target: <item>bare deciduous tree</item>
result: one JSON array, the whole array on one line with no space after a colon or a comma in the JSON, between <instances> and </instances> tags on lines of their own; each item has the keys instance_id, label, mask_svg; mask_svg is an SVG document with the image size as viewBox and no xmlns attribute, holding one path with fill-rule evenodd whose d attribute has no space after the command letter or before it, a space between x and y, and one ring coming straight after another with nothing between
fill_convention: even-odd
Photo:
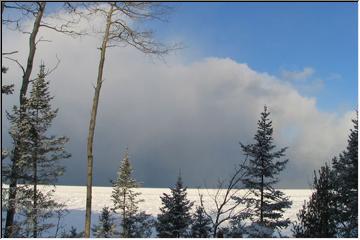
<instances>
[{"instance_id":1,"label":"bare deciduous tree","mask_svg":"<svg viewBox=\"0 0 360 240\"><path fill-rule=\"evenodd\" d=\"M98 73L92 105L88 134L87 145L87 188L86 205L85 228L85 237L90 237L91 215L92 186L93 164L93 148L94 134L101 87L103 82L103 74L107 48L115 46L131 46L146 54L150 54L158 56L162 56L166 54L171 50L178 48L178 46L169 47L154 40L152 30L144 30L138 29L136 24L141 21L156 19L161 20L168 8L161 3L147 2L94 2L92 3L79 4L83 7L83 14L93 16L100 16L105 18L105 26L103 31L98 32L102 37L102 43L100 49L100 56L98 68Z\"/></svg>"},{"instance_id":2,"label":"bare deciduous tree","mask_svg":"<svg viewBox=\"0 0 360 240\"><path fill-rule=\"evenodd\" d=\"M246 174L243 167L246 161L246 158L241 165L235 168L235 171L228 181L224 180L219 180L215 194L211 194L208 190L207 195L209 196L215 207L210 209L206 209L203 199L203 195L199 191L200 203L204 210L206 215L211 219L212 223L212 231L213 237L218 237L218 233L220 226L224 223L229 221L235 217L241 215L247 215L249 210L246 205L246 201L250 193L247 189L241 189L241 184L243 179ZM243 204L245 206L239 206Z\"/></svg>"}]
</instances>

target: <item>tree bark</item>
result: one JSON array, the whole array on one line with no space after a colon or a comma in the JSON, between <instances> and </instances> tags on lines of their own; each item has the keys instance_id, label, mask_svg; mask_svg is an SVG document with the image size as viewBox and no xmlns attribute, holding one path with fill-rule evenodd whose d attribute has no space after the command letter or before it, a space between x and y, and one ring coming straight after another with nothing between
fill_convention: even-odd
<instances>
[{"instance_id":1,"label":"tree bark","mask_svg":"<svg viewBox=\"0 0 360 240\"><path fill-rule=\"evenodd\" d=\"M22 79L22 85L20 91L20 107L21 111L24 109L25 99L30 79L30 76L32 71L34 58L36 50L36 37L39 30L40 25L46 5L46 2L39 2L39 10L36 16L31 34L29 40L29 48L30 48L28 56L26 69ZM16 196L17 192L18 168L18 160L20 156L18 146L15 145L13 162L10 175L9 194L8 205L9 207L7 212L4 237L8 238L12 237L13 233L13 228L14 218L16 210Z\"/></svg>"},{"instance_id":2,"label":"tree bark","mask_svg":"<svg viewBox=\"0 0 360 240\"><path fill-rule=\"evenodd\" d=\"M260 190L261 194L260 203L260 223L263 224L263 208L264 198L263 200L264 196L263 197L264 189L264 173L262 173L261 178L261 185ZM264 169L264 163L262 158L262 172Z\"/></svg>"},{"instance_id":3,"label":"tree bark","mask_svg":"<svg viewBox=\"0 0 360 240\"><path fill-rule=\"evenodd\" d=\"M126 200L126 192L124 191L123 197L123 201L122 216L122 226L123 224L122 233L122 237L127 238L130 236L127 236L127 231L126 227L127 227L125 224L126 218L125 220L126 216L126 206L125 208Z\"/></svg>"},{"instance_id":4,"label":"tree bark","mask_svg":"<svg viewBox=\"0 0 360 240\"><path fill-rule=\"evenodd\" d=\"M38 181L37 172L38 150L38 135L35 129L34 128L35 140L35 147L33 157L33 192L33 217L33 238L37 238L38 234L37 228L38 230L38 224L37 219L38 221L37 214L38 216L37 207L37 200L38 196L37 193L37 189ZM36 114L36 126L38 126L39 112L37 109Z\"/></svg>"},{"instance_id":5,"label":"tree bark","mask_svg":"<svg viewBox=\"0 0 360 240\"><path fill-rule=\"evenodd\" d=\"M34 190L33 197L33 238L37 238L38 234L37 230L38 226L37 219L37 182L37 157L35 153L35 156L33 160L34 181L33 192Z\"/></svg>"},{"instance_id":6,"label":"tree bark","mask_svg":"<svg viewBox=\"0 0 360 240\"><path fill-rule=\"evenodd\" d=\"M93 102L89 127L88 133L87 146L87 187L86 204L85 227L85 238L90 238L91 214L92 190L93 161L93 146L94 134L96 123L97 110L102 82L103 77L103 73L107 44L109 40L109 35L111 23L111 19L113 11L113 4L111 4L111 7L108 13L106 21L106 27L102 43L100 56L100 60L98 70L97 83L95 89L95 93L93 98Z\"/></svg>"}]
</instances>

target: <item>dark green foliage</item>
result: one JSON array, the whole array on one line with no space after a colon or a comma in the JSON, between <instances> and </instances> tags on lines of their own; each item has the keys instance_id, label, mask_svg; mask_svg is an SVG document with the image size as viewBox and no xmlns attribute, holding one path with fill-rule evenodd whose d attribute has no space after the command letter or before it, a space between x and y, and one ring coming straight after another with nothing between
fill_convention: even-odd
<instances>
[{"instance_id":1,"label":"dark green foliage","mask_svg":"<svg viewBox=\"0 0 360 240\"><path fill-rule=\"evenodd\" d=\"M285 167L288 160L278 160L283 157L287 148L283 148L277 151L273 150L277 147L273 144L273 132L272 123L269 117L269 113L265 105L264 110L261 114L261 118L258 122L258 128L254 138L255 142L254 144L245 145L240 143L243 152L248 159L246 164L243 167L245 168L246 174L243 180L245 187L251 190L253 197L248 198L248 202L252 207L252 213L250 218L254 223L251 228L262 229L266 229L266 231L257 231L259 235L255 237L270 237L269 232L287 227L290 223L289 219L282 219L283 215L284 209L289 208L292 204L288 197L285 196L283 192L276 190L273 186L279 181L278 176ZM250 236L252 236L253 231L251 231Z\"/></svg>"},{"instance_id":2,"label":"dark green foliage","mask_svg":"<svg viewBox=\"0 0 360 240\"><path fill-rule=\"evenodd\" d=\"M211 235L211 228L212 230L211 223L211 219L206 215L203 207L202 206L198 206L193 216L191 230L191 237L196 238L209 238Z\"/></svg>"},{"instance_id":3,"label":"dark green foliage","mask_svg":"<svg viewBox=\"0 0 360 240\"><path fill-rule=\"evenodd\" d=\"M227 232L226 237L229 238L242 238L244 233L246 233L245 228L246 227L244 222L242 218L239 218L235 217L230 220L230 225L228 229L227 227Z\"/></svg>"},{"instance_id":4,"label":"dark green foliage","mask_svg":"<svg viewBox=\"0 0 360 240\"><path fill-rule=\"evenodd\" d=\"M99 217L99 224L94 226L92 229L93 233L93 235L97 238L108 238L115 237L116 233L115 232L115 227L114 219L111 215L111 212L108 207L104 207L101 212L101 213Z\"/></svg>"},{"instance_id":5,"label":"dark green foliage","mask_svg":"<svg viewBox=\"0 0 360 240\"><path fill-rule=\"evenodd\" d=\"M2 94L9 95L9 94L13 94L14 88L14 84L10 84L12 85L3 85L1 89Z\"/></svg>"},{"instance_id":6,"label":"dark green foliage","mask_svg":"<svg viewBox=\"0 0 360 240\"><path fill-rule=\"evenodd\" d=\"M84 237L84 233L83 231L81 232L77 232L77 229L75 227L71 226L71 229L69 233L63 232L61 236L61 238L82 238Z\"/></svg>"},{"instance_id":7,"label":"dark green foliage","mask_svg":"<svg viewBox=\"0 0 360 240\"><path fill-rule=\"evenodd\" d=\"M352 121L355 127L351 131L348 140L348 144L346 150L339 154L339 157L333 159L333 166L335 177L335 186L334 184L336 195L337 223L338 229L338 235L342 237L357 237L358 233L358 117Z\"/></svg>"},{"instance_id":8,"label":"dark green foliage","mask_svg":"<svg viewBox=\"0 0 360 240\"><path fill-rule=\"evenodd\" d=\"M327 164L320 169L318 178L315 173L314 182L314 191L308 203L304 204L302 209L298 212L298 221L294 225L293 232L296 237L357 237L358 233L358 182L358 162L358 119L353 120L354 126L349 135L347 148L337 157L333 158L332 163L332 170Z\"/></svg>"},{"instance_id":9,"label":"dark green foliage","mask_svg":"<svg viewBox=\"0 0 360 240\"><path fill-rule=\"evenodd\" d=\"M2 66L1 69L1 73L5 73L3 74L7 73L8 69L7 67Z\"/></svg>"},{"instance_id":10,"label":"dark green foliage","mask_svg":"<svg viewBox=\"0 0 360 240\"><path fill-rule=\"evenodd\" d=\"M186 187L183 187L181 176L179 175L175 188L171 188L171 195L164 193L162 197L160 197L162 201L162 206L160 209L161 213L158 215L156 227L158 233L158 237L165 238L176 238L185 237L189 236L188 229L191 223L191 219L190 210L193 205L193 202L190 202L187 197Z\"/></svg>"},{"instance_id":11,"label":"dark green foliage","mask_svg":"<svg viewBox=\"0 0 360 240\"><path fill-rule=\"evenodd\" d=\"M314 183L313 185L314 191L308 203L305 203L299 213L297 214L298 220L294 225L293 231L295 237L327 238L336 237L336 222L335 220L337 216L335 207L334 202L335 202L334 185L333 176L330 168L327 164L318 171L319 177L314 171Z\"/></svg>"},{"instance_id":12,"label":"dark green foliage","mask_svg":"<svg viewBox=\"0 0 360 240\"><path fill-rule=\"evenodd\" d=\"M151 237L152 232L152 228L153 228L155 224L155 220L153 219L152 219L151 215L147 214L146 213L142 211L143 212L139 212L134 215L133 215L126 221L130 222L128 223L130 236L128 237L135 238L147 238Z\"/></svg>"},{"instance_id":13,"label":"dark green foliage","mask_svg":"<svg viewBox=\"0 0 360 240\"><path fill-rule=\"evenodd\" d=\"M13 87L14 89L14 84L10 84L12 85L2 85L1 88L1 93L6 95L11 94L12 94L14 90ZM3 66L2 65L1 70L2 74L5 74L7 72L8 68Z\"/></svg>"}]
</instances>

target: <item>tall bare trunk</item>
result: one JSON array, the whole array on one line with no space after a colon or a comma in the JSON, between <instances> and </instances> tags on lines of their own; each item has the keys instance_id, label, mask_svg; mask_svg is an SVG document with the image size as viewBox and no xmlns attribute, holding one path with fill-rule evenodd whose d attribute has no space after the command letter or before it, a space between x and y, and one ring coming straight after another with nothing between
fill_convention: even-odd
<instances>
[{"instance_id":1,"label":"tall bare trunk","mask_svg":"<svg viewBox=\"0 0 360 240\"><path fill-rule=\"evenodd\" d=\"M37 192L38 179L37 176L37 171L38 151L38 135L36 135L35 138L35 147L33 155L33 192L33 211L32 215L33 225L33 238L37 238L38 236L38 230L37 232L38 226L38 221L37 200L38 197ZM36 126L38 126L39 112L37 109L36 114Z\"/></svg>"},{"instance_id":2,"label":"tall bare trunk","mask_svg":"<svg viewBox=\"0 0 360 240\"><path fill-rule=\"evenodd\" d=\"M38 234L37 230L38 226L37 219L37 182L37 157L35 153L35 156L33 160L33 165L34 179L33 192L34 190L33 197L33 234L33 238L37 238Z\"/></svg>"},{"instance_id":3,"label":"tall bare trunk","mask_svg":"<svg viewBox=\"0 0 360 240\"><path fill-rule=\"evenodd\" d=\"M126 224L126 206L125 208L126 200L126 191L124 191L123 196L123 200L122 217L122 237L127 238L129 237L127 233L127 229L128 231Z\"/></svg>"},{"instance_id":4,"label":"tall bare trunk","mask_svg":"<svg viewBox=\"0 0 360 240\"><path fill-rule=\"evenodd\" d=\"M85 237L88 238L90 237L91 215L92 188L93 163L93 146L94 134L96 123L97 110L102 82L106 50L108 42L111 23L111 19L113 10L113 6L112 4L107 16L106 27L102 43L100 56L100 60L98 70L97 83L95 89L95 93L93 98L93 102L90 121L88 133L87 146L87 187L86 204L85 227Z\"/></svg>"},{"instance_id":5,"label":"tall bare trunk","mask_svg":"<svg viewBox=\"0 0 360 240\"><path fill-rule=\"evenodd\" d=\"M262 158L262 172L261 179L260 194L261 192L260 201L260 223L263 224L263 212L264 196L264 162Z\"/></svg>"},{"instance_id":6,"label":"tall bare trunk","mask_svg":"<svg viewBox=\"0 0 360 240\"><path fill-rule=\"evenodd\" d=\"M22 85L20 91L20 108L22 112L24 108L25 99L30 79L30 76L32 71L34 58L36 50L36 37L39 30L40 25L46 5L46 2L39 2L39 10L36 16L31 34L29 40L29 52L28 56L26 69L22 79ZM19 149L16 142L15 145L14 154L10 176L9 192L8 207L5 226L5 232L4 237L8 238L13 236L13 230L14 218L16 210L16 201L17 187L18 173L19 169L18 162L19 156L20 158Z\"/></svg>"},{"instance_id":7,"label":"tall bare trunk","mask_svg":"<svg viewBox=\"0 0 360 240\"><path fill-rule=\"evenodd\" d=\"M262 175L261 177L261 181L262 179L261 186L261 190L260 188L261 193L260 204L260 222L262 225L263 221L263 200L264 202L263 196L264 194L263 193L264 189L263 182L264 177Z\"/></svg>"}]
</instances>

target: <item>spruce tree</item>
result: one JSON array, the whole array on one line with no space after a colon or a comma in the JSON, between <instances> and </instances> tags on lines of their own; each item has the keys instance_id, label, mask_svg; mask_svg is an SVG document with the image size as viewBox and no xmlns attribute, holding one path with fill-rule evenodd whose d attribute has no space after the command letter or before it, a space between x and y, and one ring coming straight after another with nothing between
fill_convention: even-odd
<instances>
[{"instance_id":1,"label":"spruce tree","mask_svg":"<svg viewBox=\"0 0 360 240\"><path fill-rule=\"evenodd\" d=\"M49 82L45 80L45 65L41 64L38 76L32 83L32 89L26 103L27 114L31 127L29 136L31 145L31 151L29 154L30 161L32 164L30 172L31 171L32 178L31 183L33 186L33 195L32 199L33 203L33 222L34 226L33 233L33 237L37 237L38 227L38 218L39 214L52 200L43 196L37 188L39 184L54 184L59 176L63 175L64 171L64 167L60 164L60 160L71 157L64 149L64 145L68 142L68 137L59 137L49 134L48 131L53 121L57 115L59 109L52 109L51 102L54 97L50 95L49 88Z\"/></svg>"},{"instance_id":2,"label":"spruce tree","mask_svg":"<svg viewBox=\"0 0 360 240\"><path fill-rule=\"evenodd\" d=\"M244 220L247 216L245 217L240 214L235 216L230 220L230 224L228 229L226 237L231 238L242 238L243 236L246 232L246 225Z\"/></svg>"},{"instance_id":3,"label":"spruce tree","mask_svg":"<svg viewBox=\"0 0 360 240\"><path fill-rule=\"evenodd\" d=\"M52 97L49 92L49 82L45 80L45 67L42 63L40 67L40 72L37 78L33 80L30 95L26 100L22 108L14 107L12 114L7 114L9 120L11 124L10 134L13 139L16 146L11 155L12 165L5 167L5 175L10 179L15 178L23 185L16 188L20 195L27 196L32 203L31 207L26 204L25 208L27 212L27 216L32 220L32 237L37 237L44 228L40 224L41 219L45 220L44 216L50 216L50 212L62 205L52 201L51 192L45 193L38 190L38 184L55 184L57 177L64 173L64 169L58 161L71 156L64 149L64 145L68 142L68 138L51 135L47 132L51 126L52 122L57 115L58 109L53 110L51 106ZM28 204L26 200L21 202ZM43 225L48 225L44 222Z\"/></svg>"},{"instance_id":4,"label":"spruce tree","mask_svg":"<svg viewBox=\"0 0 360 240\"><path fill-rule=\"evenodd\" d=\"M115 237L116 233L115 232L115 227L114 219L111 215L111 212L109 208L108 207L104 207L101 212L101 213L99 217L99 224L94 226L92 230L93 231L93 235L97 238L110 238Z\"/></svg>"},{"instance_id":5,"label":"spruce tree","mask_svg":"<svg viewBox=\"0 0 360 240\"><path fill-rule=\"evenodd\" d=\"M179 174L175 188L171 188L171 195L165 193L160 197L162 202L162 206L160 209L161 213L158 215L156 227L158 233L158 237L164 238L179 238L188 236L188 229L191 223L191 219L190 210L193 205L193 202L189 201L187 197L186 187L184 187L180 174Z\"/></svg>"},{"instance_id":6,"label":"spruce tree","mask_svg":"<svg viewBox=\"0 0 360 240\"><path fill-rule=\"evenodd\" d=\"M191 237L194 238L209 238L211 235L211 219L206 215L203 207L202 206L198 206L193 216L191 230Z\"/></svg>"},{"instance_id":7,"label":"spruce tree","mask_svg":"<svg viewBox=\"0 0 360 240\"><path fill-rule=\"evenodd\" d=\"M147 214L143 211L139 212L138 211L135 215L131 216L128 220L130 228L129 227L130 237L133 238L147 238L151 237L152 233L152 230L154 226L155 222L151 215Z\"/></svg>"},{"instance_id":8,"label":"spruce tree","mask_svg":"<svg viewBox=\"0 0 360 240\"><path fill-rule=\"evenodd\" d=\"M83 238L84 236L84 232L82 231L83 232L78 232L76 228L72 226L71 227L70 232L68 233L64 231L61 236L61 238Z\"/></svg>"},{"instance_id":9,"label":"spruce tree","mask_svg":"<svg viewBox=\"0 0 360 240\"><path fill-rule=\"evenodd\" d=\"M319 177L314 171L314 181L313 185L314 191L312 194L308 203L305 202L302 208L297 215L298 221L294 223L293 231L295 237L318 238L329 238L336 237L336 224L335 220L337 216L335 207L334 202L335 202L334 185L334 181L332 172L329 166L326 164L318 171Z\"/></svg>"},{"instance_id":10,"label":"spruce tree","mask_svg":"<svg viewBox=\"0 0 360 240\"><path fill-rule=\"evenodd\" d=\"M120 213L121 217L121 226L122 228L121 233L121 237L130 237L134 234L131 230L133 227L133 219L138 212L138 204L144 200L137 198L141 193L134 191L140 186L132 176L133 169L132 168L129 159L128 149L126 149L125 155L121 163L116 181L111 182L113 183L112 200L114 205L113 209L116 213Z\"/></svg>"},{"instance_id":11,"label":"spruce tree","mask_svg":"<svg viewBox=\"0 0 360 240\"><path fill-rule=\"evenodd\" d=\"M354 127L351 129L346 150L339 154L339 157L333 159L333 169L335 176L334 184L336 195L337 222L338 230L338 235L342 237L357 237L358 233L358 117L352 120Z\"/></svg>"},{"instance_id":12,"label":"spruce tree","mask_svg":"<svg viewBox=\"0 0 360 240\"><path fill-rule=\"evenodd\" d=\"M8 85L3 85L2 83L1 90L1 94L10 95L8 94L13 94L14 89L12 88L14 88L14 84ZM8 69L7 67L2 66L1 69L1 73L3 74L7 73Z\"/></svg>"},{"instance_id":13,"label":"spruce tree","mask_svg":"<svg viewBox=\"0 0 360 240\"><path fill-rule=\"evenodd\" d=\"M258 124L257 132L254 137L255 143L247 145L240 143L243 153L248 158L247 163L243 166L246 172L243 181L244 185L252 192L253 196L247 200L252 207L253 212L250 218L254 222L249 228L249 233L251 237L270 237L275 230L279 230L288 226L290 222L289 219L283 219L283 215L284 209L289 208L292 203L284 193L274 188L274 186L279 180L278 175L283 171L288 160L279 160L285 155L286 147L276 151L276 147L273 142L273 133L272 122L269 118L270 113L265 106Z\"/></svg>"},{"instance_id":14,"label":"spruce tree","mask_svg":"<svg viewBox=\"0 0 360 240\"><path fill-rule=\"evenodd\" d=\"M22 237L29 238L34 237L34 231L36 231L36 237L44 237L43 234L52 228L57 227L53 220L56 216L56 212L61 209L65 207L65 205L57 202L53 199L53 192L51 191L45 192L38 190L37 194L37 208L35 213L34 209L33 200L34 193L32 187L28 186L26 190L22 188L19 192L19 203L18 214L19 216L17 225L21 226L18 231L17 237ZM34 225L34 219L36 216L36 225Z\"/></svg>"}]
</instances>

